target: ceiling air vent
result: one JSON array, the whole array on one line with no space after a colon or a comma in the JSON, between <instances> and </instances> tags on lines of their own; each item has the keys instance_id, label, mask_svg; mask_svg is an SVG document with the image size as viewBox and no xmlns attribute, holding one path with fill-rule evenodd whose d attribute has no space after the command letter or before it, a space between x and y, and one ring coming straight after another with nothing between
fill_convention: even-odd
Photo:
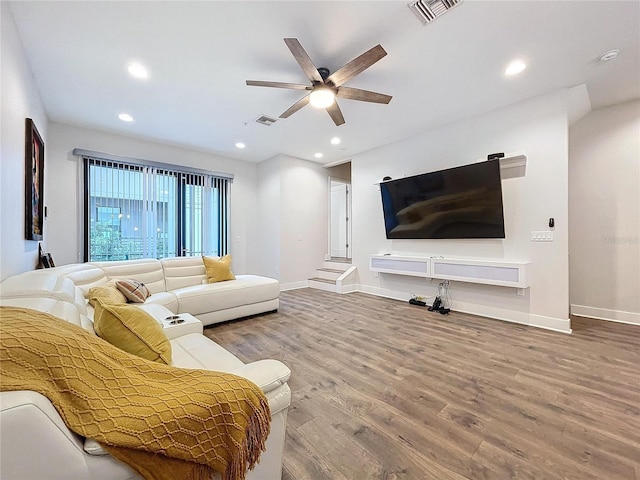
<instances>
[{"instance_id":1,"label":"ceiling air vent","mask_svg":"<svg viewBox=\"0 0 640 480\"><path fill-rule=\"evenodd\" d=\"M420 20L425 25L463 1L461 0L419 0L409 3L409 7L416 15Z\"/></svg>"},{"instance_id":2,"label":"ceiling air vent","mask_svg":"<svg viewBox=\"0 0 640 480\"><path fill-rule=\"evenodd\" d=\"M270 126L277 121L277 119L266 115L260 115L255 121L255 122L263 125Z\"/></svg>"}]
</instances>

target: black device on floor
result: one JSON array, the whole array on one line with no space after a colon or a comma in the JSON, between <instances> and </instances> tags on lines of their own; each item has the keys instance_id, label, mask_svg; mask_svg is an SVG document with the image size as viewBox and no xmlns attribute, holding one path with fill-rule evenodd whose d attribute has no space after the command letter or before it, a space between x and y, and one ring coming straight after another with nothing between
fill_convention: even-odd
<instances>
[{"instance_id":1,"label":"black device on floor","mask_svg":"<svg viewBox=\"0 0 640 480\"><path fill-rule=\"evenodd\" d=\"M437 311L441 308L442 304L442 302L439 296L437 297L436 297L432 305L433 306L428 307L428 310L431 311Z\"/></svg>"},{"instance_id":2,"label":"black device on floor","mask_svg":"<svg viewBox=\"0 0 640 480\"><path fill-rule=\"evenodd\" d=\"M432 305L433 306L428 307L428 310L431 311L437 312L443 315L445 315L449 313L450 312L450 308L446 308L444 305L440 296L437 296L434 301Z\"/></svg>"}]
</instances>

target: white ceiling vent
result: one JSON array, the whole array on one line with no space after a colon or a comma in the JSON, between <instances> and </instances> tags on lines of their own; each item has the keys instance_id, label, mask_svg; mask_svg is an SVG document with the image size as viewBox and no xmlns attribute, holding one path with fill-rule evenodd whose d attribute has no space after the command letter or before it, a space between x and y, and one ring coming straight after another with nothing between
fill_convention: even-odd
<instances>
[{"instance_id":1,"label":"white ceiling vent","mask_svg":"<svg viewBox=\"0 0 640 480\"><path fill-rule=\"evenodd\" d=\"M255 122L263 125L270 126L277 121L277 119L266 115L260 115L255 121Z\"/></svg>"},{"instance_id":2,"label":"white ceiling vent","mask_svg":"<svg viewBox=\"0 0 640 480\"><path fill-rule=\"evenodd\" d=\"M425 25L463 1L461 0L418 0L416 1L412 1L408 6L416 15L420 20Z\"/></svg>"}]
</instances>

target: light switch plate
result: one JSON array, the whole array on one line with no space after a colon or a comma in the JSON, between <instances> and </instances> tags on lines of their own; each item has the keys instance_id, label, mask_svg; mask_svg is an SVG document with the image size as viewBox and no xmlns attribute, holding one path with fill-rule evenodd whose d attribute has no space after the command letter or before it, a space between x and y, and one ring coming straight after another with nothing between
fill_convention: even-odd
<instances>
[{"instance_id":1,"label":"light switch plate","mask_svg":"<svg viewBox=\"0 0 640 480\"><path fill-rule=\"evenodd\" d=\"M553 240L553 231L532 231L531 234L531 241L536 242L552 242Z\"/></svg>"}]
</instances>

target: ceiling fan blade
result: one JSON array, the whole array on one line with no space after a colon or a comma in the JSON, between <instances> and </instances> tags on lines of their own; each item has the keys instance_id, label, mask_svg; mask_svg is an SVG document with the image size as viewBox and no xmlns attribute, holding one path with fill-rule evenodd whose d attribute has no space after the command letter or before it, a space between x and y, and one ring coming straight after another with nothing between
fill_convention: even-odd
<instances>
[{"instance_id":1,"label":"ceiling fan blade","mask_svg":"<svg viewBox=\"0 0 640 480\"><path fill-rule=\"evenodd\" d=\"M387 55L387 53L381 45L377 45L348 63L332 74L327 78L327 82L331 82L338 87L342 85Z\"/></svg>"},{"instance_id":2,"label":"ceiling fan blade","mask_svg":"<svg viewBox=\"0 0 640 480\"><path fill-rule=\"evenodd\" d=\"M333 104L326 108L327 111L331 117L337 127L345 123L345 120L339 107L336 101Z\"/></svg>"},{"instance_id":3,"label":"ceiling fan blade","mask_svg":"<svg viewBox=\"0 0 640 480\"><path fill-rule=\"evenodd\" d=\"M343 86L338 88L337 97L368 102L384 104L388 104L391 100L392 96L360 89L352 88Z\"/></svg>"},{"instance_id":4,"label":"ceiling fan blade","mask_svg":"<svg viewBox=\"0 0 640 480\"><path fill-rule=\"evenodd\" d=\"M246 83L249 86L254 86L269 87L290 89L303 90L311 90L312 88L311 86L307 85L282 82L259 81L247 80Z\"/></svg>"},{"instance_id":5,"label":"ceiling fan blade","mask_svg":"<svg viewBox=\"0 0 640 480\"><path fill-rule=\"evenodd\" d=\"M284 40L296 60L309 80L313 83L323 83L323 80L317 68L309 56L300 43L296 38L285 38Z\"/></svg>"},{"instance_id":6,"label":"ceiling fan blade","mask_svg":"<svg viewBox=\"0 0 640 480\"><path fill-rule=\"evenodd\" d=\"M299 100L283 113L280 116L280 118L287 118L301 109L309 103L310 99L310 95L306 95L306 96Z\"/></svg>"}]
</instances>

